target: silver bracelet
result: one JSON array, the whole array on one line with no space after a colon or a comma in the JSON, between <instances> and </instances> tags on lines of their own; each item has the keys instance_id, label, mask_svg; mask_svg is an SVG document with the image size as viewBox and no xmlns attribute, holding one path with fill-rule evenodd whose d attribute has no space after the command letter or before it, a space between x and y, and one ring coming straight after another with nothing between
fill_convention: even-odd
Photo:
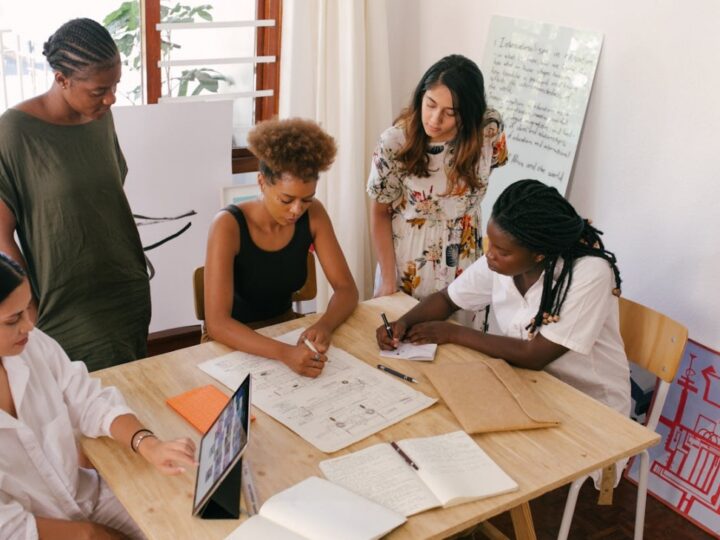
<instances>
[{"instance_id":1,"label":"silver bracelet","mask_svg":"<svg viewBox=\"0 0 720 540\"><path fill-rule=\"evenodd\" d=\"M152 431L148 430L143 430L133 441L132 447L133 451L137 453L140 445L143 440L148 437L157 437Z\"/></svg>"}]
</instances>

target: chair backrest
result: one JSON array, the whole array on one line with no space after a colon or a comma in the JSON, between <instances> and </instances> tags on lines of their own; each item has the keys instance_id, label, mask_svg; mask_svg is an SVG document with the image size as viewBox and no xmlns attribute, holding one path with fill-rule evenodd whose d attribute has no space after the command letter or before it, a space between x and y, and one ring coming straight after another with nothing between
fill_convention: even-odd
<instances>
[{"instance_id":1,"label":"chair backrest","mask_svg":"<svg viewBox=\"0 0 720 540\"><path fill-rule=\"evenodd\" d=\"M315 298L317 291L315 257L310 250L307 255L307 278L301 289L292 294L292 302L305 301ZM203 321L205 320L204 305L204 266L195 268L193 275L194 308L197 319Z\"/></svg>"},{"instance_id":2,"label":"chair backrest","mask_svg":"<svg viewBox=\"0 0 720 540\"><path fill-rule=\"evenodd\" d=\"M619 302L620 306L620 329L628 359L654 374L669 383L673 380L680 363L682 355L688 336L688 331L685 326L662 314L638 303L621 297Z\"/></svg>"},{"instance_id":3,"label":"chair backrest","mask_svg":"<svg viewBox=\"0 0 720 540\"><path fill-rule=\"evenodd\" d=\"M654 395L646 426L652 430L656 429L669 389L679 367L689 332L686 327L664 315L645 306L624 298L619 298L620 314L620 330L628 360L656 375L660 380Z\"/></svg>"},{"instance_id":4,"label":"chair backrest","mask_svg":"<svg viewBox=\"0 0 720 540\"><path fill-rule=\"evenodd\" d=\"M196 268L193 273L193 283L194 303L195 313L198 320L204 321L205 317L204 310L204 266Z\"/></svg>"}]
</instances>

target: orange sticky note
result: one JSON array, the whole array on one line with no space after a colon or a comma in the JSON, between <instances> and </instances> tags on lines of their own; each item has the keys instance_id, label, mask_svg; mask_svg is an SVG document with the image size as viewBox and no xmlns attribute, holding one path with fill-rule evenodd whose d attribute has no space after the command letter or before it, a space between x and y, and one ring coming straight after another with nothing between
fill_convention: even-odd
<instances>
[{"instance_id":1,"label":"orange sticky note","mask_svg":"<svg viewBox=\"0 0 720 540\"><path fill-rule=\"evenodd\" d=\"M167 399L166 403L203 434L206 433L229 400L229 397L212 385L206 385L189 391Z\"/></svg>"}]
</instances>

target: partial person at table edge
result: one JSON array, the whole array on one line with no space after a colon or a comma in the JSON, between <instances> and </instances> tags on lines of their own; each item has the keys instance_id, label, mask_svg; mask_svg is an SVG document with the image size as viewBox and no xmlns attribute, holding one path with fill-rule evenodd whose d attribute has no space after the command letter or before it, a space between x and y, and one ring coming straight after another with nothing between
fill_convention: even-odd
<instances>
[{"instance_id":1,"label":"partial person at table edge","mask_svg":"<svg viewBox=\"0 0 720 540\"><path fill-rule=\"evenodd\" d=\"M29 282L23 267L0 251L0 480L0 537L10 540L40 538L46 540L76 538L121 539L142 539L146 538L96 470L80 467L76 433L89 437L111 437L131 451L139 454L165 475L181 474L187 466L195 466L195 446L192 440L184 438L164 442L143 426L128 407L119 391L112 387L102 387L100 381L90 377L84 362L70 360L56 341L35 327L30 315L31 295Z\"/></svg>"},{"instance_id":2,"label":"partial person at table edge","mask_svg":"<svg viewBox=\"0 0 720 540\"><path fill-rule=\"evenodd\" d=\"M317 377L323 369L332 334L351 314L358 302L358 291L327 212L315 195L320 173L332 166L337 151L334 139L312 120L293 118L259 123L248 135L248 148L259 160L258 182L261 192L260 199L230 205L217 214L210 227L204 274L205 311L207 330L210 337L234 349L281 361L294 371L307 377ZM292 311L291 294L302 287L307 277L307 253L312 245L333 291L326 310L317 321L303 331L297 344L289 345L259 334L255 329L292 319L298 316Z\"/></svg>"}]
</instances>

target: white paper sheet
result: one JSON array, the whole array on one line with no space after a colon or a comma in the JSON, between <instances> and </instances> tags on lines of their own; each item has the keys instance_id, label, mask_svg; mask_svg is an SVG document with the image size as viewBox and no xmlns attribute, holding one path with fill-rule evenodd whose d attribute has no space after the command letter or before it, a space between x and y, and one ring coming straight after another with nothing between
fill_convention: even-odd
<instances>
[{"instance_id":1,"label":"white paper sheet","mask_svg":"<svg viewBox=\"0 0 720 540\"><path fill-rule=\"evenodd\" d=\"M411 343L401 342L399 346L395 349L390 351L382 350L379 352L381 357L403 359L414 361L433 361L437 348L437 344L430 344L416 345Z\"/></svg>"},{"instance_id":2,"label":"white paper sheet","mask_svg":"<svg viewBox=\"0 0 720 540\"><path fill-rule=\"evenodd\" d=\"M378 444L350 454L320 462L320 468L327 479L364 497L406 516L410 516L441 505L439 500L424 483L420 477L389 444Z\"/></svg>"},{"instance_id":3,"label":"white paper sheet","mask_svg":"<svg viewBox=\"0 0 720 540\"><path fill-rule=\"evenodd\" d=\"M253 404L292 430L322 451L328 453L334 452L382 430L432 405L436 400L413 389L407 384L389 377L341 349L331 346L327 354L329 360L320 376L314 379L298 375L281 362L237 351L199 364L199 368L232 390L236 389L249 372L253 375ZM287 343L296 343L302 328L276 338Z\"/></svg>"}]
</instances>

